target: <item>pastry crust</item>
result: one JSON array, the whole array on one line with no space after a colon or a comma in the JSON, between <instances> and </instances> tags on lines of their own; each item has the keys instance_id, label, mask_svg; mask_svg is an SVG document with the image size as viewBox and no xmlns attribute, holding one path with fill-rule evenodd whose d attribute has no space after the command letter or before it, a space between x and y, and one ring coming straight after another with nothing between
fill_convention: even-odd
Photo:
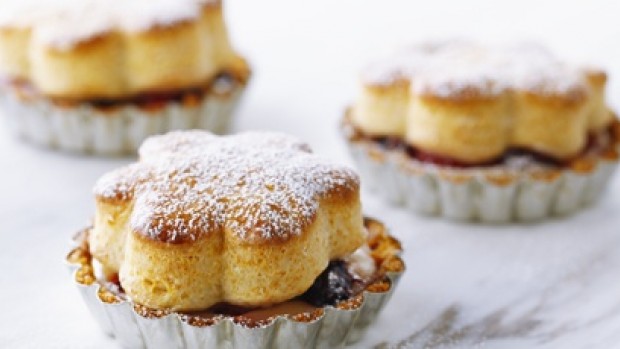
<instances>
[{"instance_id":1,"label":"pastry crust","mask_svg":"<svg viewBox=\"0 0 620 349\"><path fill-rule=\"evenodd\" d=\"M219 302L241 305L263 306L291 299L307 290L331 260L348 256L365 242L365 234L359 199L359 180L351 170L325 162L310 153L308 146L292 138L277 134L251 133L219 138L203 131L174 133L149 139L140 149L140 162L102 177L95 188L97 204L95 223L89 242L93 256L102 263L108 273L119 273L121 284L133 301L150 307L189 310L205 309Z\"/></svg>"},{"instance_id":2,"label":"pastry crust","mask_svg":"<svg viewBox=\"0 0 620 349\"><path fill-rule=\"evenodd\" d=\"M51 24L43 20L23 23L0 23L0 74L6 78L25 80L31 83L41 93L50 97L78 100L125 98L139 94L173 90L204 85L225 69L233 70L246 63L231 49L222 15L221 3L216 1L184 0L178 7L187 7L187 12L196 11L191 15L185 14L164 19L157 17L165 15L154 11L153 18L144 18L145 25L135 28L111 21L96 30L88 27L75 29L77 33L53 29L64 24L58 23ZM59 7L53 11L40 16L46 19L63 9ZM121 15L102 13L101 18L102 22L107 14L112 17Z\"/></svg>"},{"instance_id":3,"label":"pastry crust","mask_svg":"<svg viewBox=\"0 0 620 349\"><path fill-rule=\"evenodd\" d=\"M352 122L367 135L398 137L419 150L466 164L482 164L499 158L511 149L516 148L543 154L558 161L567 161L579 155L586 145L588 134L600 132L610 125L612 117L605 103L604 91L606 76L601 70L572 67L560 61L539 46L521 46L505 48L489 48L465 42L449 42L415 47L370 66L363 74L361 94L353 109Z\"/></svg>"}]
</instances>

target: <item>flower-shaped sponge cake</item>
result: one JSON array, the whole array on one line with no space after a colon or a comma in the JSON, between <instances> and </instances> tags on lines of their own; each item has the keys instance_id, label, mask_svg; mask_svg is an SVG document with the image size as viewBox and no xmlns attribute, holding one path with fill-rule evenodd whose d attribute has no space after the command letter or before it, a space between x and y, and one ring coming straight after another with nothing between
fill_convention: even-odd
<instances>
[{"instance_id":1,"label":"flower-shaped sponge cake","mask_svg":"<svg viewBox=\"0 0 620 349\"><path fill-rule=\"evenodd\" d=\"M351 115L354 125L368 135L397 137L415 149L465 165L477 165L496 161L514 148L544 155L561 162L573 159L584 151L589 135L606 131L614 118L605 103L606 74L599 69L579 67L564 62L540 46L529 44L493 47L464 41L449 41L415 46L369 66L362 76L362 93Z\"/></svg>"},{"instance_id":2,"label":"flower-shaped sponge cake","mask_svg":"<svg viewBox=\"0 0 620 349\"><path fill-rule=\"evenodd\" d=\"M94 227L89 239L92 254L103 266L106 273L118 273L121 286L133 301L150 307L183 310L204 309L220 302L250 306L267 305L291 299L307 290L332 259L342 258L352 253L365 242L357 175L350 169L330 163L312 154L308 146L291 137L269 133L249 133L220 137L205 132L178 132L151 138L141 146L139 162L109 173L100 179L95 188L97 206Z\"/></svg>"},{"instance_id":3,"label":"flower-shaped sponge cake","mask_svg":"<svg viewBox=\"0 0 620 349\"><path fill-rule=\"evenodd\" d=\"M147 93L164 92L204 85L223 70L240 71L248 70L245 61L236 54L230 45L222 13L222 5L220 0L150 0L114 1L88 0L77 1L63 0L21 0L4 2L0 18L0 75L11 80L25 81L45 96L70 100L124 99Z\"/></svg>"}]
</instances>

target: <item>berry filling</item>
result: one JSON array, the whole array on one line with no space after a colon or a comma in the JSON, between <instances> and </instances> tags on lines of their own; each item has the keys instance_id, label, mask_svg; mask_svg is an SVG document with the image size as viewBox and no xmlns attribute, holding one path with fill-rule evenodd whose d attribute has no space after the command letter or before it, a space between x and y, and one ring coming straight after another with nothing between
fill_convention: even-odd
<instances>
[{"instance_id":1,"label":"berry filling","mask_svg":"<svg viewBox=\"0 0 620 349\"><path fill-rule=\"evenodd\" d=\"M83 103L89 104L95 108L103 110L116 108L127 104L131 104L145 110L156 110L164 107L167 103L174 102L189 106L197 105L202 98L210 91L222 94L232 91L237 83L243 83L245 78L224 70L214 78L206 86L197 86L174 90L146 92L133 96L112 99L100 98L77 100L61 98L53 98L51 99L54 104L62 106L71 106ZM0 84L8 86L15 91L18 95L33 99L41 96L40 92L28 81L17 79L0 79Z\"/></svg>"},{"instance_id":2,"label":"berry filling","mask_svg":"<svg viewBox=\"0 0 620 349\"><path fill-rule=\"evenodd\" d=\"M401 151L407 154L411 158L426 163L449 167L462 168L467 168L483 166L487 166L506 165L515 162L534 162L538 164L555 167L562 167L567 166L575 159L565 160L560 160L536 151L528 149L514 148L507 151L500 157L491 161L480 163L465 163L455 159L425 151L407 144L402 138L391 136L380 136L376 137L365 135L357 129L355 136L362 139L367 139L380 145L387 150L392 150ZM581 155L596 153L608 147L613 137L611 128L597 134L592 133L588 135L587 143L581 153Z\"/></svg>"},{"instance_id":3,"label":"berry filling","mask_svg":"<svg viewBox=\"0 0 620 349\"><path fill-rule=\"evenodd\" d=\"M317 278L309 289L299 298L315 306L320 307L328 305L334 305L339 302L350 298L354 292L354 284L356 281L361 282L361 280L355 280L349 271L344 261L331 261L328 266Z\"/></svg>"}]
</instances>

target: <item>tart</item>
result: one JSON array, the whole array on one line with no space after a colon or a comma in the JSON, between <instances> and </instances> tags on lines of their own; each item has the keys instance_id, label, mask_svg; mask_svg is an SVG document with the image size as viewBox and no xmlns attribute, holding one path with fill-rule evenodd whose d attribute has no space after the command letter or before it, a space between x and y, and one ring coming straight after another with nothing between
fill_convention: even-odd
<instances>
[{"instance_id":1,"label":"tart","mask_svg":"<svg viewBox=\"0 0 620 349\"><path fill-rule=\"evenodd\" d=\"M221 2L216 0L142 0L123 3L111 1L90 0L73 3L61 0L45 1L24 0L5 4L0 15L0 112L17 135L34 143L70 151L109 155L133 153L147 136L177 129L202 128L221 134L227 130L235 106L251 74L247 63L231 47L223 18Z\"/></svg>"},{"instance_id":2,"label":"tart","mask_svg":"<svg viewBox=\"0 0 620 349\"><path fill-rule=\"evenodd\" d=\"M177 131L166 135L150 137L140 148L138 162L105 175L95 185L96 211L93 226L77 234L75 247L66 257L74 279L93 314L104 330L129 347L156 347L165 346L201 348L214 347L225 342L235 348L339 347L359 339L392 293L405 266L399 255L401 247L380 222L362 216L359 195L359 179L352 170L326 161L312 154L308 146L294 138L279 134L254 132L228 136L216 136L205 131Z\"/></svg>"},{"instance_id":3,"label":"tart","mask_svg":"<svg viewBox=\"0 0 620 349\"><path fill-rule=\"evenodd\" d=\"M605 103L606 74L599 69L574 66L560 60L543 48L535 45L486 46L464 41L450 41L413 46L368 66L361 76L361 95L344 116L342 130L366 182L393 202L406 205L416 212L458 219L497 222L540 219L552 215L566 215L598 200L617 165L620 142L620 125Z\"/></svg>"}]
</instances>

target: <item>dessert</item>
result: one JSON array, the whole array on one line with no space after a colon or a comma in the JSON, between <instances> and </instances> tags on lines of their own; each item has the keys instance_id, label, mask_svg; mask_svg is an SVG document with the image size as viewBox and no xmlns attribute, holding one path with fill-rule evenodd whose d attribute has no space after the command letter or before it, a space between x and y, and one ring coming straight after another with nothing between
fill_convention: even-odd
<instances>
[{"instance_id":1,"label":"dessert","mask_svg":"<svg viewBox=\"0 0 620 349\"><path fill-rule=\"evenodd\" d=\"M605 103L606 74L599 69L577 67L563 62L538 45L524 45L491 47L463 41L450 41L414 46L369 66L362 75L360 96L344 117L343 130L366 182L379 189L393 202L404 203L415 211L461 219L499 222L540 219L549 215L570 213L598 198L617 164L620 141L620 125Z\"/></svg>"},{"instance_id":2,"label":"dessert","mask_svg":"<svg viewBox=\"0 0 620 349\"><path fill-rule=\"evenodd\" d=\"M250 73L247 63L231 48L222 13L222 3L217 0L142 0L129 2L92 0L73 2L62 0L41 1L23 0L4 4L0 17L0 111L18 135L32 142L71 151L101 154L133 153L147 136L175 129L204 128L219 133L226 131L235 105L247 82Z\"/></svg>"},{"instance_id":3,"label":"dessert","mask_svg":"<svg viewBox=\"0 0 620 349\"><path fill-rule=\"evenodd\" d=\"M379 311L395 287L404 265L399 256L400 244L387 234L385 227L377 221L361 217L358 176L348 168L331 163L314 155L306 144L286 135L258 132L219 137L204 131L186 131L151 137L140 148L138 162L104 175L95 186L96 210L93 226L78 234L77 245L67 258L75 279L92 311L106 332L113 334L126 346L154 346L158 343L193 343L187 347L208 347L225 340L234 347L245 348L252 340L252 347L338 347L357 339Z\"/></svg>"}]
</instances>

